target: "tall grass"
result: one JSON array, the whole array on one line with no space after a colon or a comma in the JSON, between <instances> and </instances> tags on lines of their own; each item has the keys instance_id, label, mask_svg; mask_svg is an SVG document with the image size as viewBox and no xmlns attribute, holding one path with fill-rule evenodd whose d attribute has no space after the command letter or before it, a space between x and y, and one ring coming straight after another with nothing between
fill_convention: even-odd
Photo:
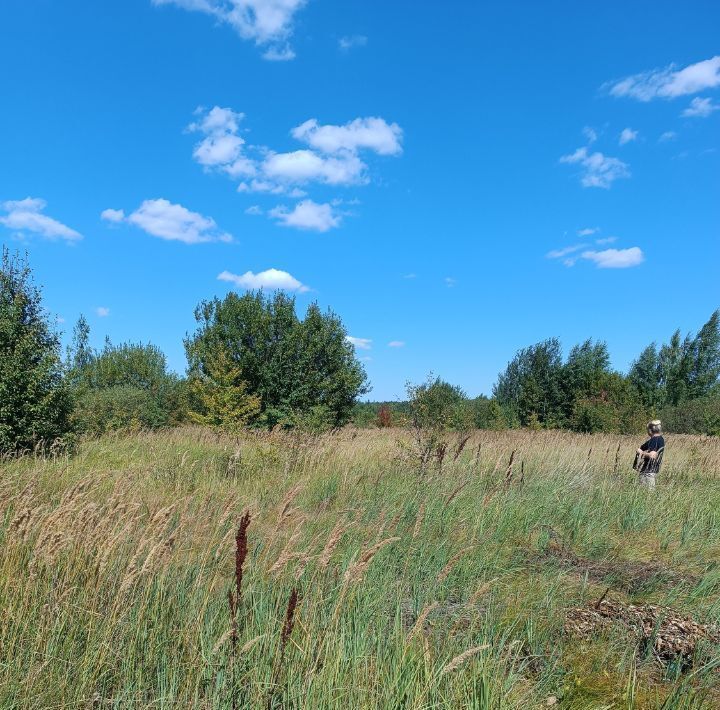
<instances>
[{"instance_id":1,"label":"tall grass","mask_svg":"<svg viewBox=\"0 0 720 710\"><path fill-rule=\"evenodd\" d=\"M84 442L74 458L26 458L0 463L0 707L314 708L533 708L554 702L565 708L713 708L720 704L717 648L685 665L662 665L640 650L621 627L588 640L564 634L565 611L610 596L615 600L663 604L706 623L720 622L720 444L714 439L671 436L657 490L638 488L629 465L638 442L631 438L544 432L477 432L439 466L420 476L397 442L408 436L400 430L344 431L331 436L249 435L235 441L190 427L156 434L116 435ZM638 564L661 570L630 585L619 583L613 565L626 577ZM561 561L555 548L572 552Z\"/></svg>"}]
</instances>

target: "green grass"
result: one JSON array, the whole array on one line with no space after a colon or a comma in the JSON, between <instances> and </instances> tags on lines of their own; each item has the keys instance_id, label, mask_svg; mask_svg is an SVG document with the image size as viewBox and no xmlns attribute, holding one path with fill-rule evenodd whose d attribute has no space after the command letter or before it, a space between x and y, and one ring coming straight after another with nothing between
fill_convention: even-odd
<instances>
[{"instance_id":1,"label":"green grass","mask_svg":"<svg viewBox=\"0 0 720 710\"><path fill-rule=\"evenodd\" d=\"M638 488L628 465L638 441L629 438L538 432L477 432L459 458L420 477L397 440L408 438L404 431L350 431L311 440L278 435L248 436L237 443L192 427L161 433L108 437L84 442L75 457L50 460L30 458L0 463L0 708L152 707L157 708L542 708L552 696L561 708L714 708L720 703L719 655L715 648L686 668L662 664L637 649L634 640L621 627L587 640L563 633L566 610L598 599L609 586L612 599L665 605L707 624L720 622L720 444L713 439L670 437L663 474L655 492ZM244 510L252 513L236 654L232 650L227 595L234 582L234 531ZM278 641L292 587L301 593L294 628L282 656ZM393 537L354 581L345 582L346 571L374 544ZM325 568L318 558L336 524L347 527ZM627 572L651 563L668 572L628 585ZM558 540L587 566L573 566L552 553ZM453 658L480 645L459 667L443 672ZM512 484L503 485L512 450L517 450ZM423 608L436 603L423 625L410 634ZM588 573L594 563L604 563L607 575ZM459 552L468 548L440 579L439 574ZM273 572L284 549L290 560Z\"/></svg>"}]
</instances>

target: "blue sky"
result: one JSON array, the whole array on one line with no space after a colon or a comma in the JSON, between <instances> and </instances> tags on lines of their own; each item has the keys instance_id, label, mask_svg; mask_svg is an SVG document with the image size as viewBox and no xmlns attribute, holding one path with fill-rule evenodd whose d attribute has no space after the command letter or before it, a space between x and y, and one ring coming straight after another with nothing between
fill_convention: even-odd
<instances>
[{"instance_id":1,"label":"blue sky","mask_svg":"<svg viewBox=\"0 0 720 710\"><path fill-rule=\"evenodd\" d=\"M152 341L166 352L172 369L185 371L182 337L194 329L193 308L202 299L260 285L294 291L301 311L313 299L341 314L373 384L372 398L400 398L407 380L421 380L430 371L464 387L469 394L489 393L496 376L518 348L558 335L566 347L590 337L607 340L616 369L624 369L647 342L667 339L676 327L695 331L720 304L718 265L720 254L720 6L715 2L572 3L568 2L441 3L304 0L4 0L0 6L0 241L28 252L49 309L68 332L81 312L90 320L94 341Z\"/></svg>"}]
</instances>

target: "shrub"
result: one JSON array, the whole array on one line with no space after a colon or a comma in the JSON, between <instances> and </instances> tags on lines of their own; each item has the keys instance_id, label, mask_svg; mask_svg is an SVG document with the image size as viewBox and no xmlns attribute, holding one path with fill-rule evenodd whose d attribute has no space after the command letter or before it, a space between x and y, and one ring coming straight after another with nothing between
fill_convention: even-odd
<instances>
[{"instance_id":1,"label":"shrub","mask_svg":"<svg viewBox=\"0 0 720 710\"><path fill-rule=\"evenodd\" d=\"M169 412L164 408L153 394L147 390L130 385L119 385L101 389L87 389L77 398L72 420L80 431L97 435L114 430L129 430L152 429L166 426L171 423Z\"/></svg>"}]
</instances>

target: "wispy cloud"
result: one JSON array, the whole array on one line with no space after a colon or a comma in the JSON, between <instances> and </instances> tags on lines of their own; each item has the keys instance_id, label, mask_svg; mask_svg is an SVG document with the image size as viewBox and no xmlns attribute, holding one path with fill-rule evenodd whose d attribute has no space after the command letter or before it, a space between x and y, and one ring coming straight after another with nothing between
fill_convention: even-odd
<instances>
[{"instance_id":1,"label":"wispy cloud","mask_svg":"<svg viewBox=\"0 0 720 710\"><path fill-rule=\"evenodd\" d=\"M405 341L395 340L388 342L388 347L395 348L401 348L405 346Z\"/></svg>"},{"instance_id":2,"label":"wispy cloud","mask_svg":"<svg viewBox=\"0 0 720 710\"><path fill-rule=\"evenodd\" d=\"M306 0L151 0L156 5L175 5L187 10L199 11L212 16L215 20L230 25L242 38L252 41L257 45L266 48L263 54L264 59L279 61L293 59L295 54L288 41L293 33L295 14L306 4Z\"/></svg>"},{"instance_id":3,"label":"wispy cloud","mask_svg":"<svg viewBox=\"0 0 720 710\"><path fill-rule=\"evenodd\" d=\"M576 252L588 246L588 243L581 243L579 244L571 245L560 249L552 250L546 254L546 258L553 259L560 259Z\"/></svg>"},{"instance_id":4,"label":"wispy cloud","mask_svg":"<svg viewBox=\"0 0 720 710\"><path fill-rule=\"evenodd\" d=\"M674 140L677 138L677 133L674 131L666 131L661 134L659 138L659 142L666 142Z\"/></svg>"},{"instance_id":5,"label":"wispy cloud","mask_svg":"<svg viewBox=\"0 0 720 710\"><path fill-rule=\"evenodd\" d=\"M671 99L681 96L696 93L708 89L720 86L720 56L715 56L709 59L692 64L680 69L676 65L672 64L667 67L634 74L621 80L607 83L603 86L613 97L628 97L645 102L655 99Z\"/></svg>"},{"instance_id":6,"label":"wispy cloud","mask_svg":"<svg viewBox=\"0 0 720 710\"><path fill-rule=\"evenodd\" d=\"M372 339L362 338L347 335L345 339L350 343L357 349L366 350L370 350L372 347Z\"/></svg>"},{"instance_id":7,"label":"wispy cloud","mask_svg":"<svg viewBox=\"0 0 720 710\"><path fill-rule=\"evenodd\" d=\"M320 204L308 199L300 202L291 210L284 206L278 206L269 211L269 215L276 220L283 226L316 231L325 232L340 225L341 217L335 213L332 205L328 203Z\"/></svg>"},{"instance_id":8,"label":"wispy cloud","mask_svg":"<svg viewBox=\"0 0 720 710\"><path fill-rule=\"evenodd\" d=\"M590 236L600 231L598 227L591 228L584 228L577 231L578 236L583 237Z\"/></svg>"},{"instance_id":9,"label":"wispy cloud","mask_svg":"<svg viewBox=\"0 0 720 710\"><path fill-rule=\"evenodd\" d=\"M607 236L609 237L599 238L595 240L595 243L599 245L604 245L608 244L613 243L617 241L617 237L613 236Z\"/></svg>"},{"instance_id":10,"label":"wispy cloud","mask_svg":"<svg viewBox=\"0 0 720 710\"><path fill-rule=\"evenodd\" d=\"M593 143L598 140L598 135L595 129L589 126L585 126L582 131L583 134L586 138L589 144Z\"/></svg>"},{"instance_id":11,"label":"wispy cloud","mask_svg":"<svg viewBox=\"0 0 720 710\"><path fill-rule=\"evenodd\" d=\"M609 189L614 181L621 178L626 178L630 176L629 166L618 158L607 156L600 152L590 153L586 147L581 147L571 154L565 155L560 158L560 163L573 164L578 164L584 169L579 180L584 187L595 187Z\"/></svg>"},{"instance_id":12,"label":"wispy cloud","mask_svg":"<svg viewBox=\"0 0 720 710\"><path fill-rule=\"evenodd\" d=\"M108 317L110 314L110 309L106 307L97 307L95 311L97 316L100 317Z\"/></svg>"},{"instance_id":13,"label":"wispy cloud","mask_svg":"<svg viewBox=\"0 0 720 710\"><path fill-rule=\"evenodd\" d=\"M343 51L348 51L355 48L363 47L367 45L368 39L366 35L355 34L357 35L345 36L340 38L338 42L339 48Z\"/></svg>"},{"instance_id":14,"label":"wispy cloud","mask_svg":"<svg viewBox=\"0 0 720 710\"><path fill-rule=\"evenodd\" d=\"M125 217L123 211L114 209L104 210L100 217L114 223L124 222L134 225L151 235L162 239L178 241L188 244L218 241L232 242L232 236L220 230L213 219L191 211L181 205L172 203L165 199L159 198L144 201L137 210Z\"/></svg>"},{"instance_id":15,"label":"wispy cloud","mask_svg":"<svg viewBox=\"0 0 720 710\"><path fill-rule=\"evenodd\" d=\"M644 260L644 255L642 251L638 246L625 249L608 249L600 251L586 251L581 254L582 258L594 262L598 268L628 268L640 265Z\"/></svg>"},{"instance_id":16,"label":"wispy cloud","mask_svg":"<svg viewBox=\"0 0 720 710\"><path fill-rule=\"evenodd\" d=\"M227 271L222 272L217 276L218 280L232 283L239 287L247 289L257 289L280 290L295 291L302 293L309 291L309 287L303 284L289 273L278 269L273 268L257 273L248 271L241 275L237 275Z\"/></svg>"},{"instance_id":17,"label":"wispy cloud","mask_svg":"<svg viewBox=\"0 0 720 710\"><path fill-rule=\"evenodd\" d=\"M720 110L720 104L713 103L710 98L706 98L694 97L687 108L683 110L681 115L684 117L695 117L704 118L709 116L715 111Z\"/></svg>"},{"instance_id":18,"label":"wispy cloud","mask_svg":"<svg viewBox=\"0 0 720 710\"><path fill-rule=\"evenodd\" d=\"M445 277L444 281L446 286L449 288L453 288L457 283L456 279L452 277Z\"/></svg>"},{"instance_id":19,"label":"wispy cloud","mask_svg":"<svg viewBox=\"0 0 720 710\"><path fill-rule=\"evenodd\" d=\"M619 137L619 144L624 145L630 142L637 140L638 136L638 131L632 129L628 127L622 130Z\"/></svg>"},{"instance_id":20,"label":"wispy cloud","mask_svg":"<svg viewBox=\"0 0 720 710\"><path fill-rule=\"evenodd\" d=\"M80 233L57 220L43 213L47 203L44 199L27 197L21 200L3 202L1 208L8 213L0 216L0 224L19 233L29 232L50 240L63 240L69 243L77 242L83 238Z\"/></svg>"}]
</instances>

